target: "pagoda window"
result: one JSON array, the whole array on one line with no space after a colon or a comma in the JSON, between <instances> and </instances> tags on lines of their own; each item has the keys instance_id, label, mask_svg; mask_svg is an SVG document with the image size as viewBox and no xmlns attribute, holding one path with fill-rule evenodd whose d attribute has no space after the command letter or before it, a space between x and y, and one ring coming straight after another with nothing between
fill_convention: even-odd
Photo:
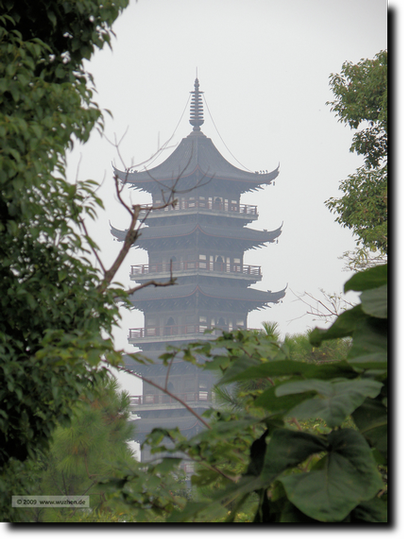
<instances>
[{"instance_id":1,"label":"pagoda window","mask_svg":"<svg viewBox=\"0 0 410 545\"><path fill-rule=\"evenodd\" d=\"M174 328L175 330L175 322L173 318L171 316L167 321L164 330L164 335L171 335L173 331Z\"/></svg>"},{"instance_id":2,"label":"pagoda window","mask_svg":"<svg viewBox=\"0 0 410 545\"><path fill-rule=\"evenodd\" d=\"M199 384L199 388L198 399L204 401L206 401L208 398L208 387L206 383L201 381Z\"/></svg>"},{"instance_id":3,"label":"pagoda window","mask_svg":"<svg viewBox=\"0 0 410 545\"><path fill-rule=\"evenodd\" d=\"M237 320L236 322L236 326L239 327L244 327L244 320Z\"/></svg>"},{"instance_id":4,"label":"pagoda window","mask_svg":"<svg viewBox=\"0 0 410 545\"><path fill-rule=\"evenodd\" d=\"M217 325L220 327L222 327L226 325L225 322L224 318L220 317L217 323Z\"/></svg>"},{"instance_id":5,"label":"pagoda window","mask_svg":"<svg viewBox=\"0 0 410 545\"><path fill-rule=\"evenodd\" d=\"M202 324L206 324L207 322L207 317L203 316L200 316L199 319L199 323Z\"/></svg>"},{"instance_id":6,"label":"pagoda window","mask_svg":"<svg viewBox=\"0 0 410 545\"><path fill-rule=\"evenodd\" d=\"M155 318L148 318L146 319L145 330L145 335L148 336L156 336L157 334L157 322Z\"/></svg>"},{"instance_id":7,"label":"pagoda window","mask_svg":"<svg viewBox=\"0 0 410 545\"><path fill-rule=\"evenodd\" d=\"M207 256L202 254L200 254L199 257L199 268L204 269L208 268L207 267Z\"/></svg>"},{"instance_id":8,"label":"pagoda window","mask_svg":"<svg viewBox=\"0 0 410 545\"><path fill-rule=\"evenodd\" d=\"M195 197L191 197L189 198L188 207L191 208L195 207Z\"/></svg>"},{"instance_id":9,"label":"pagoda window","mask_svg":"<svg viewBox=\"0 0 410 545\"><path fill-rule=\"evenodd\" d=\"M206 206L206 202L205 197L199 197L199 207L201 208L205 208Z\"/></svg>"},{"instance_id":10,"label":"pagoda window","mask_svg":"<svg viewBox=\"0 0 410 545\"><path fill-rule=\"evenodd\" d=\"M214 203L215 205L215 209L220 210L222 210L222 206L223 200L221 197L215 197Z\"/></svg>"},{"instance_id":11,"label":"pagoda window","mask_svg":"<svg viewBox=\"0 0 410 545\"><path fill-rule=\"evenodd\" d=\"M237 212L238 210L238 201L234 200L232 200L231 203L231 210Z\"/></svg>"},{"instance_id":12,"label":"pagoda window","mask_svg":"<svg viewBox=\"0 0 410 545\"><path fill-rule=\"evenodd\" d=\"M216 257L215 266L215 270L219 271L223 271L224 269L224 260L222 256L218 256Z\"/></svg>"}]
</instances>

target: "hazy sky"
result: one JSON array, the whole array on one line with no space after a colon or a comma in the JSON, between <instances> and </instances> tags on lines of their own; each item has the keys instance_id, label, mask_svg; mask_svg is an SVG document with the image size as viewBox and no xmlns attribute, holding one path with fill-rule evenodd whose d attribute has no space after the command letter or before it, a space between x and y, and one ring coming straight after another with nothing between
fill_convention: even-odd
<instances>
[{"instance_id":1,"label":"hazy sky","mask_svg":"<svg viewBox=\"0 0 410 545\"><path fill-rule=\"evenodd\" d=\"M258 205L260 219L248 227L272 230L284 223L279 243L245 253L245 263L262 266L263 280L255 285L256 289L279 291L288 283L288 292L282 304L249 314L248 327L259 327L262 321L278 321L282 334L302 332L319 324L305 314L308 308L296 298L305 291L320 297L320 289L338 294L351 273L343 271L344 263L339 257L356 246L351 232L339 226L323 201L338 195L338 184L363 163L361 158L349 152L353 132L337 121L326 102L333 99L329 84L329 74L340 72L343 62L371 58L386 46L386 0L139 0L128 7L114 26L113 50L106 49L97 53L87 67L95 78L97 104L112 111L113 119L107 116L106 136L112 140L123 137L120 152L126 166L147 161L174 132L184 110L198 70L200 85L216 126L216 130L205 104L203 130L227 160L240 168L255 170L273 170L280 162L280 174L274 186L242 196L242 203ZM69 177L90 178L103 182L100 192L107 208L92 230L103 251L104 261L108 265L120 248L109 232L109 221L118 228L127 228L128 217L116 201L112 177L111 162L123 168L115 148L96 134L87 145L75 150L69 159ZM142 312L125 313L121 330L116 331L117 346L132 350L126 340L128 328L144 326ZM133 249L117 279L130 287L129 273L131 264L147 263L146 252ZM174 146L191 132L188 107L170 144ZM148 195L131 191L133 202L148 202ZM164 151L156 163L161 162L172 152L173 148Z\"/></svg>"}]
</instances>

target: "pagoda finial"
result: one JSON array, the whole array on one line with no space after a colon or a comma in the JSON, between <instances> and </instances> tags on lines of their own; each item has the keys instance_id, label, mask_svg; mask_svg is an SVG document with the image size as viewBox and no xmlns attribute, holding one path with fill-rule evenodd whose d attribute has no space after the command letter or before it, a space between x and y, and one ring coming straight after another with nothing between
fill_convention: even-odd
<instances>
[{"instance_id":1,"label":"pagoda finial","mask_svg":"<svg viewBox=\"0 0 410 545\"><path fill-rule=\"evenodd\" d=\"M201 131L200 127L204 122L203 116L202 91L199 91L199 81L196 77L194 85L194 91L191 92L192 98L191 97L190 115L190 119L189 121L192 126L194 131Z\"/></svg>"}]
</instances>

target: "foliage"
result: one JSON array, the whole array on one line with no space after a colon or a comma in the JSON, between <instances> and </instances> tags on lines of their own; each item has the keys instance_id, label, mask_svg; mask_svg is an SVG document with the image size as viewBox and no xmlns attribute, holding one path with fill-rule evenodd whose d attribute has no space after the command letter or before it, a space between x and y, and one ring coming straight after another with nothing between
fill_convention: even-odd
<instances>
[{"instance_id":1,"label":"foliage","mask_svg":"<svg viewBox=\"0 0 410 545\"><path fill-rule=\"evenodd\" d=\"M316 329L309 334L313 348L322 350L329 341L336 340L337 349L331 362L320 357L316 360L293 359L304 354L292 352L292 343L278 341L267 334L247 331L225 332L217 341L191 344L182 350L182 357L196 365L222 373L217 386L253 383L253 389L245 389L245 402L234 409L216 407L206 412L207 427L192 439L185 439L178 430L154 429L146 440L152 451L165 457L157 463L159 483L173 472L177 461L188 458L197 464L192 478L193 500L176 500L150 488L147 480L145 494L141 486L136 491L129 483L141 477L129 477L122 483L117 479L116 490L138 513L159 501L167 522L234 522L251 519L254 523L387 522L387 265L356 273L345 285L345 291L353 290L361 292L361 303L341 314L329 329ZM147 473L155 471L154 466L148 466ZM341 340L350 338L349 345Z\"/></svg>"},{"instance_id":2,"label":"foliage","mask_svg":"<svg viewBox=\"0 0 410 545\"><path fill-rule=\"evenodd\" d=\"M93 220L102 203L95 194L95 183L90 181L69 184L65 178L65 151L72 146L74 138L85 143L93 127L102 128L102 114L92 99L90 80L83 67L83 59L89 59L94 49L110 41L110 25L129 0L28 1L0 0L0 231L2 242L0 250L0 290L2 294L0 318L0 474L1 511L6 520L10 515L10 486L14 492L19 488L18 475L9 483L10 468L17 460L25 461L39 449L46 449L56 425L65 423L72 413L71 407L85 389L104 372L98 367L102 355L114 363L119 360L113 350L111 328L119 316L116 297L125 293L117 288L101 289L101 275L88 258L88 254L97 250L90 238L79 233L85 219Z\"/></svg>"},{"instance_id":3,"label":"foliage","mask_svg":"<svg viewBox=\"0 0 410 545\"><path fill-rule=\"evenodd\" d=\"M372 59L363 59L357 64L349 62L344 63L340 74L330 74L330 84L336 99L328 103L341 122L356 130L350 150L364 156L364 165L340 184L339 189L343 192L343 197L330 199L325 203L329 209L336 214L338 223L353 230L358 239L358 245L363 244L365 250L387 254L388 245L387 230L387 51L381 51Z\"/></svg>"},{"instance_id":4,"label":"foliage","mask_svg":"<svg viewBox=\"0 0 410 545\"><path fill-rule=\"evenodd\" d=\"M113 502L108 503L98 485L99 481L107 476L114 476L118 468L135 468L137 464L127 443L133 435L133 425L128 421L129 413L129 397L123 392L118 392L118 386L115 380L105 378L95 387L84 393L81 400L73 407L74 414L69 425L59 426L53 432L50 450L47 454L39 454L37 461L37 471L33 468L29 474L33 483L30 488L30 495L88 496L90 500L90 512L85 513L78 509L29 509L25 515L37 522L73 522L90 518L119 515L117 507Z\"/></svg>"}]
</instances>

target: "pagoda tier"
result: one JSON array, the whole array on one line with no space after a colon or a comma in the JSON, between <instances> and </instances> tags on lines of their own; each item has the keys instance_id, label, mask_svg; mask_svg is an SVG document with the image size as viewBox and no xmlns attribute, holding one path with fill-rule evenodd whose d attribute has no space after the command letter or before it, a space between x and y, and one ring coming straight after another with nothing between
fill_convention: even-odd
<instances>
[{"instance_id":1,"label":"pagoda tier","mask_svg":"<svg viewBox=\"0 0 410 545\"><path fill-rule=\"evenodd\" d=\"M285 296L286 289L274 293L261 291L244 287L229 287L233 283L228 281L224 285L196 283L188 283L161 288L148 287L137 292L131 297L131 301L136 308L143 311L146 318L146 326L142 328L134 328L130 330L128 339L131 344L144 348L156 349L155 343L163 343L164 349L166 344L177 341L191 341L205 335L213 337L219 335L220 331L214 332L214 328L225 330L242 329L247 327L247 314L253 310L265 308L271 303L276 304ZM212 329L212 333L207 332Z\"/></svg>"},{"instance_id":2,"label":"pagoda tier","mask_svg":"<svg viewBox=\"0 0 410 545\"><path fill-rule=\"evenodd\" d=\"M144 310L150 307L160 308L168 305L168 301L184 299L182 305L187 307L188 303L187 298L191 298L195 295L195 299L201 296L205 305L208 307L213 304L206 300L214 299L218 308L225 308L239 304L248 312L255 309L267 307L269 303L276 303L286 295L286 288L275 292L255 290L250 288L228 287L228 285L233 283L228 279L227 284L223 283L217 284L214 282L207 284L198 282L192 283L177 284L172 286L166 286L166 288L149 286L136 292L131 296L131 300L134 306L140 310Z\"/></svg>"},{"instance_id":3,"label":"pagoda tier","mask_svg":"<svg viewBox=\"0 0 410 545\"><path fill-rule=\"evenodd\" d=\"M156 250L163 250L169 247L171 239L173 248L198 246L211 248L216 246L219 249L234 249L243 252L250 249L264 246L268 243L274 242L280 235L282 230L282 226L273 231L259 231L246 228L240 229L233 227L226 227L221 224L216 225L208 224L190 223L174 224L168 224L165 230L164 226L152 227L144 227L140 229L139 236L134 245L149 251ZM111 232L120 242L125 239L126 231L122 231L112 227Z\"/></svg>"},{"instance_id":4,"label":"pagoda tier","mask_svg":"<svg viewBox=\"0 0 410 545\"><path fill-rule=\"evenodd\" d=\"M279 167L270 172L261 174L242 170L229 163L216 148L211 140L198 131L193 131L188 137L184 138L174 152L161 164L148 170L124 172L114 168L114 173L122 182L130 184L136 189L145 191L152 194L174 189L176 183L179 190L195 189L199 186L207 187L208 191L219 190L221 185L227 184L231 191L242 193L256 190L276 179L279 173Z\"/></svg>"},{"instance_id":5,"label":"pagoda tier","mask_svg":"<svg viewBox=\"0 0 410 545\"><path fill-rule=\"evenodd\" d=\"M197 79L192 94L190 124L194 128L163 163L148 170L124 172L114 168L114 175L124 183L151 194L153 210L146 206L141 209L139 235L133 246L147 250L148 263L132 266L131 279L140 284L151 280L163 282L172 275L177 284L161 287L149 286L135 292L130 298L133 306L144 313L144 326L130 329L127 341L155 362L168 346L179 346L184 343L217 337L224 331L248 328L248 312L262 309L281 302L286 293L286 288L274 292L257 290L248 287L262 278L261 266L247 265L243 255L245 251L279 241L283 224L272 230L259 231L245 226L258 218L257 206L241 204L242 194L273 183L279 173L278 169L264 173L248 172L231 165L219 152L210 139L202 134L203 117L202 96ZM152 377L159 386L167 384L168 394L145 382L141 396L134 396L132 403L133 411L142 418L137 421L137 440L141 441L153 427L178 427L187 435L197 432L201 423L168 393L172 392L200 414L212 403L212 388L216 377L177 359L167 369L157 362L147 366L130 359L126 363L143 377ZM119 242L124 240L126 231L111 227L112 234ZM143 461L151 456L143 452Z\"/></svg>"}]
</instances>

